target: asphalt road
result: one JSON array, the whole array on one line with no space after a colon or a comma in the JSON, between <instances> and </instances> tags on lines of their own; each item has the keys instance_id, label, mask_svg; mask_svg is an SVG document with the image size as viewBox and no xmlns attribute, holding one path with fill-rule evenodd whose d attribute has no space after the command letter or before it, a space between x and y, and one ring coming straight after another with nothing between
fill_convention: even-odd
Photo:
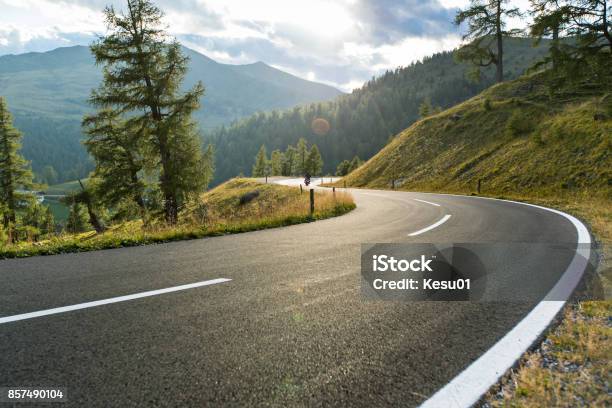
<instances>
[{"instance_id":1,"label":"asphalt road","mask_svg":"<svg viewBox=\"0 0 612 408\"><path fill-rule=\"evenodd\" d=\"M209 239L87 253L0 261L0 318L220 278L232 279L223 283L63 313L0 324L0 386L47 386L67 388L68 402L60 406L89 407L168 406L414 406L422 402L496 342L529 311L533 303L455 302L393 302L364 300L360 287L360 247L361 243L394 242L565 243L577 241L574 225L557 215L521 205L467 197L361 190L352 192L359 207L348 215L315 223ZM533 251L503 254L486 261L502 286L505 278L528 277L546 271L553 279L563 273L573 254L547 256L535 244ZM446 215L452 216L439 226L414 236L408 236L440 221Z\"/></svg>"}]
</instances>

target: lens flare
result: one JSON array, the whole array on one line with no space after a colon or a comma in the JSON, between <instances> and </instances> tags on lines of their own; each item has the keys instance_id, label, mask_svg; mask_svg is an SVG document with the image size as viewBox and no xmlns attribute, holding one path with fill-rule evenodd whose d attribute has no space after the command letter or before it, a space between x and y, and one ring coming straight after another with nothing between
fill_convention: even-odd
<instances>
[{"instance_id":1,"label":"lens flare","mask_svg":"<svg viewBox=\"0 0 612 408\"><path fill-rule=\"evenodd\" d=\"M329 123L326 119L321 118L317 118L312 121L311 127L314 133L320 136L323 136L329 133L331 127Z\"/></svg>"}]
</instances>

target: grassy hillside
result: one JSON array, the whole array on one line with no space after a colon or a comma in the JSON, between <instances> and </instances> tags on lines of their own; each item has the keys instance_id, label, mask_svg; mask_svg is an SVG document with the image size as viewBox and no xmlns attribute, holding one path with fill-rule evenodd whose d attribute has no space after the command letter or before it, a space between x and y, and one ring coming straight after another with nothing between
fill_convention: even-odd
<instances>
[{"instance_id":1,"label":"grassy hillside","mask_svg":"<svg viewBox=\"0 0 612 408\"><path fill-rule=\"evenodd\" d=\"M139 219L110 226L104 233L98 234L93 231L77 234L63 234L45 237L38 242L20 242L16 244L10 244L0 239L0 259L72 252L78 252L149 244L207 237L285 226L338 216L353 210L355 205L351 196L345 193L315 192L315 212L311 215L309 211L310 204L309 195L297 188L271 184L264 184L252 179L234 179L202 195L198 201L190 203L181 213L181 223L173 227L159 221L145 227ZM242 198L248 194L252 196L249 201Z\"/></svg>"},{"instance_id":2,"label":"grassy hillside","mask_svg":"<svg viewBox=\"0 0 612 408\"><path fill-rule=\"evenodd\" d=\"M532 75L494 86L475 97L441 113L417 122L399 135L367 163L344 179L349 185L364 187L390 187L392 179L400 189L470 193L477 189L478 179L482 180L482 190L488 194L516 195L552 197L583 192L596 196L610 197L612 186L612 96L609 90L581 88L551 97L540 76Z\"/></svg>"}]
</instances>

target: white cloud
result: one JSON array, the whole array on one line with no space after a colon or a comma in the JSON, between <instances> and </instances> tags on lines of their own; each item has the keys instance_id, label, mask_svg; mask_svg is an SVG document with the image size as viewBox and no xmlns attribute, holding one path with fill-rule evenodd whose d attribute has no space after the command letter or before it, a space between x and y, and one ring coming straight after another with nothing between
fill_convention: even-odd
<instances>
[{"instance_id":1,"label":"white cloud","mask_svg":"<svg viewBox=\"0 0 612 408\"><path fill-rule=\"evenodd\" d=\"M464 8L470 4L470 0L439 0L439 1L443 7L448 8Z\"/></svg>"},{"instance_id":2,"label":"white cloud","mask_svg":"<svg viewBox=\"0 0 612 408\"><path fill-rule=\"evenodd\" d=\"M171 35L176 36L185 45L205 54L219 62L239 64L263 61L301 77L335 85L344 90L349 90L375 75L398 66L408 64L439 51L452 49L459 44L459 35L451 25L452 8L466 7L468 0L258 0L154 0L165 13L165 22ZM108 2L118 9L124 9L125 0L0 0L0 54L30 51L43 51L62 46L88 43L97 34L105 31L102 9ZM528 4L528 0L518 0L522 8Z\"/></svg>"},{"instance_id":3,"label":"white cloud","mask_svg":"<svg viewBox=\"0 0 612 408\"><path fill-rule=\"evenodd\" d=\"M378 72L400 66L405 66L416 61L420 60L424 57L440 51L450 50L456 47L460 44L460 38L456 35L449 35L438 39L426 37L409 37L396 44L391 44L375 47L366 44L344 43L343 55L345 59L358 61L361 64L366 66L371 64L372 69Z\"/></svg>"}]
</instances>

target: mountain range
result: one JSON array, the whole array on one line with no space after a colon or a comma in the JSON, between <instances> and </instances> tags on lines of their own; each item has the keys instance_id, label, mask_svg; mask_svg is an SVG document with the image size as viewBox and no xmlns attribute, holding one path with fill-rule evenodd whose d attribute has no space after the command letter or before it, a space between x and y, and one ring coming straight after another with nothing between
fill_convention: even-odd
<instances>
[{"instance_id":1,"label":"mountain range","mask_svg":"<svg viewBox=\"0 0 612 408\"><path fill-rule=\"evenodd\" d=\"M92 89L98 86L102 78L101 68L97 66L88 48L84 46L58 48L48 52L0 56L0 95L6 98L15 119L15 125L24 132L23 152L27 159L31 160L34 171L38 173L46 166L52 165L59 174L59 181L86 176L92 165L80 143L82 137L80 123L83 115L92 110L87 101ZM206 90L201 109L194 115L201 129L205 131L227 124L256 112L287 108L302 104L331 99L343 93L330 86L301 79L261 62L245 65L232 65L219 63L204 55L188 48L183 48L183 52L190 57L189 69L184 82L184 88L190 88L198 81L203 81Z\"/></svg>"}]
</instances>

